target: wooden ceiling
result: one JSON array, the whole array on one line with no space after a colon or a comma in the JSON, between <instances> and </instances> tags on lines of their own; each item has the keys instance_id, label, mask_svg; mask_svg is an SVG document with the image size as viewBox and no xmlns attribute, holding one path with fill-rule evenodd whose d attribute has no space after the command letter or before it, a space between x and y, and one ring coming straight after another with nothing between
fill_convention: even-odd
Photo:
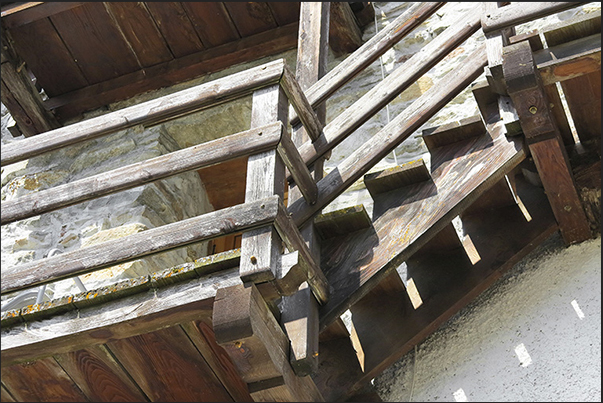
<instances>
[{"instance_id":1,"label":"wooden ceiling","mask_svg":"<svg viewBox=\"0 0 603 403\"><path fill-rule=\"evenodd\" d=\"M45 3L13 3L2 7L3 45L7 44L16 66L25 66L35 78L38 88L43 88L49 98L44 102L45 109L54 111L61 122L80 113L144 92L178 83L240 63L275 54L296 47L300 2L49 2ZM359 23L348 3L337 3L333 21L336 25L331 36L332 49L351 47L341 41L358 41ZM366 3L351 3L357 14L371 6ZM342 11L342 4L348 9Z\"/></svg>"}]
</instances>

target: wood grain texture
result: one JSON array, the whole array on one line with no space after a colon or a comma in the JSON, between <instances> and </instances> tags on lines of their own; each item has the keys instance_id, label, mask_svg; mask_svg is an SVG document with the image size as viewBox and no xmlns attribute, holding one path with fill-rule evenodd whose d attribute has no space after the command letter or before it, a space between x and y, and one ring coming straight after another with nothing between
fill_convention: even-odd
<instances>
[{"instance_id":1,"label":"wood grain texture","mask_svg":"<svg viewBox=\"0 0 603 403\"><path fill-rule=\"evenodd\" d=\"M134 53L129 46L113 20L102 3L85 3L80 7L71 9L50 17L51 21L88 81L92 84L132 72L140 68Z\"/></svg>"},{"instance_id":2,"label":"wood grain texture","mask_svg":"<svg viewBox=\"0 0 603 403\"><path fill-rule=\"evenodd\" d=\"M10 392L16 401L26 401L49 402L57 401L66 402L79 402L90 401L88 399L54 359L51 357L28 363L13 365L2 370L2 382Z\"/></svg>"},{"instance_id":3,"label":"wood grain texture","mask_svg":"<svg viewBox=\"0 0 603 403\"><path fill-rule=\"evenodd\" d=\"M422 130L422 137L429 151L433 152L436 148L454 143L454 142L481 135L486 131L485 127L483 122L488 118L486 113L482 112L484 116L484 121L479 116L475 116L448 123L434 127L428 128ZM490 98L482 100L479 95L475 96L476 86L471 86L475 97L478 102L478 106L481 110L483 103L494 99L494 95L488 90L490 94Z\"/></svg>"},{"instance_id":4,"label":"wood grain texture","mask_svg":"<svg viewBox=\"0 0 603 403\"><path fill-rule=\"evenodd\" d=\"M305 89L306 96L314 109L321 104L337 90L354 77L384 53L392 46L403 38L416 27L423 22L443 5L443 2L419 2L412 5L412 6L359 48L351 55L346 58L310 87ZM297 117L293 114L289 117L293 126L297 124Z\"/></svg>"},{"instance_id":5,"label":"wood grain texture","mask_svg":"<svg viewBox=\"0 0 603 403\"><path fill-rule=\"evenodd\" d=\"M440 148L432 155L431 174L433 182L426 182L387 193L375 205L373 215L373 230L367 230L342 238L336 247L326 247L323 253L325 273L333 289L329 303L321 308L321 329L323 329L363 296L366 292L434 236L453 218L515 166L524 159L525 155L520 142L508 139L502 134L500 125L491 128L489 133L477 138L467 140L445 148Z\"/></svg>"},{"instance_id":6,"label":"wood grain texture","mask_svg":"<svg viewBox=\"0 0 603 403\"><path fill-rule=\"evenodd\" d=\"M22 141L19 145L13 144L2 147L1 154L1 160L2 166L29 158L53 150L140 124L149 125L197 111L201 109L234 99L251 93L254 89L278 82L282 74L284 63L282 59L238 73L171 94L135 105L81 122L47 132L29 141Z\"/></svg>"},{"instance_id":7,"label":"wood grain texture","mask_svg":"<svg viewBox=\"0 0 603 403\"><path fill-rule=\"evenodd\" d=\"M368 191L373 199L379 194L402 187L425 181L430 179L430 175L429 170L425 164L423 158L381 171L364 175L364 182Z\"/></svg>"},{"instance_id":8,"label":"wood grain texture","mask_svg":"<svg viewBox=\"0 0 603 403\"><path fill-rule=\"evenodd\" d=\"M331 2L329 33L329 43L330 47L334 53L338 57L356 50L362 45L362 33L359 27L353 12L347 2Z\"/></svg>"},{"instance_id":9,"label":"wood grain texture","mask_svg":"<svg viewBox=\"0 0 603 403\"><path fill-rule=\"evenodd\" d=\"M242 132L183 149L144 161L122 167L76 181L31 194L2 204L2 225L7 223L52 211L71 205L128 189L185 172L216 164L253 153L277 148L283 131L281 122L276 122L271 125ZM302 163L297 161L298 165Z\"/></svg>"},{"instance_id":10,"label":"wood grain texture","mask_svg":"<svg viewBox=\"0 0 603 403\"><path fill-rule=\"evenodd\" d=\"M533 218L528 223L517 205L498 208L495 213L490 211L463 217L464 232L470 235L482 260L473 265L462 248L451 249L434 255L431 249L422 249L406 261L404 276L413 279L423 301L420 309L414 309L410 303L400 302L408 297L396 293L372 293L357 305L352 320L362 347L364 359L364 372L349 377L344 388L339 389L343 394L339 400L345 399L346 394L363 387L374 377L413 348L491 285L538 245L557 231L557 226L542 190L532 186L521 180L518 184L518 190ZM333 370L322 375L331 379L341 379L346 368ZM392 309L382 309L385 305ZM316 383L321 385L321 378Z\"/></svg>"},{"instance_id":11,"label":"wood grain texture","mask_svg":"<svg viewBox=\"0 0 603 403\"><path fill-rule=\"evenodd\" d=\"M247 162L247 157L242 157L201 169L197 171L207 191L209 200L212 205L216 210L232 206L238 204L244 203Z\"/></svg>"},{"instance_id":12,"label":"wood grain texture","mask_svg":"<svg viewBox=\"0 0 603 403\"><path fill-rule=\"evenodd\" d=\"M297 81L293 74L285 64L285 67L281 84L286 93L288 98L291 103L293 108L297 113L301 122L303 125L306 132L310 139L315 140L319 137L324 124L320 122L318 117L312 108L303 91L301 86Z\"/></svg>"},{"instance_id":13,"label":"wood grain texture","mask_svg":"<svg viewBox=\"0 0 603 403\"><path fill-rule=\"evenodd\" d=\"M585 4L587 2L536 2L527 4L515 3L503 8L500 8L486 16L482 24L483 33L488 33L524 23L535 19L540 18Z\"/></svg>"},{"instance_id":14,"label":"wood grain texture","mask_svg":"<svg viewBox=\"0 0 603 403\"><path fill-rule=\"evenodd\" d=\"M141 67L147 67L174 59L170 51L165 40L158 29L155 23L143 2L109 2L105 7L117 25L124 38L132 49Z\"/></svg>"},{"instance_id":15,"label":"wood grain texture","mask_svg":"<svg viewBox=\"0 0 603 403\"><path fill-rule=\"evenodd\" d=\"M371 220L363 204L360 204L343 209L321 214L316 216L313 221L316 229L323 239L328 239L332 237L341 236L360 230L372 227Z\"/></svg>"},{"instance_id":16,"label":"wood grain texture","mask_svg":"<svg viewBox=\"0 0 603 403\"><path fill-rule=\"evenodd\" d=\"M11 10L6 10L2 12L2 25L7 28L11 29L37 21L58 13L77 7L83 4L83 2L29 2L29 4L22 4L15 7L8 6Z\"/></svg>"},{"instance_id":17,"label":"wood grain texture","mask_svg":"<svg viewBox=\"0 0 603 403\"><path fill-rule=\"evenodd\" d=\"M14 398L6 388L4 385L1 385L0 390L0 401L3 402L15 402L16 400Z\"/></svg>"},{"instance_id":18,"label":"wood grain texture","mask_svg":"<svg viewBox=\"0 0 603 403\"><path fill-rule=\"evenodd\" d=\"M302 157L307 164L311 163L333 148L414 82L467 38L480 28L480 13L472 9L460 18L402 65L389 74L385 79L371 89L351 106L327 124L318 140L304 143L299 149ZM476 58L476 63L479 64L485 49L480 48L473 54ZM449 88L445 86L434 86L444 91Z\"/></svg>"},{"instance_id":19,"label":"wood grain texture","mask_svg":"<svg viewBox=\"0 0 603 403\"><path fill-rule=\"evenodd\" d=\"M152 254L213 238L226 234L259 227L274 222L279 212L279 196L272 197L224 209L148 230L96 245L55 256L8 268L2 272L2 293L14 291L50 282L99 269Z\"/></svg>"},{"instance_id":20,"label":"wood grain texture","mask_svg":"<svg viewBox=\"0 0 603 403\"><path fill-rule=\"evenodd\" d=\"M307 202L311 204L316 202L318 191L313 177L305 164L301 158L298 151L290 137L284 134L277 148L277 152L287 167L297 187L300 191Z\"/></svg>"},{"instance_id":21,"label":"wood grain texture","mask_svg":"<svg viewBox=\"0 0 603 403\"><path fill-rule=\"evenodd\" d=\"M290 205L288 209L297 225L306 221L333 200L349 186L368 172L370 168L383 158L445 105L482 73L482 68L487 62L484 46L467 56L474 62L467 64L443 77L441 82L447 85L436 84L396 117L385 127L362 146L357 149L338 165L338 169L331 172L318 183L319 193L318 201L313 205L307 205L303 200L299 200ZM314 143L316 152L311 151L309 161L321 155L321 149L326 150L329 146L321 147L324 143L318 141ZM346 111L353 111L353 106ZM327 132L327 125L322 133ZM429 44L435 43L436 39Z\"/></svg>"},{"instance_id":22,"label":"wood grain texture","mask_svg":"<svg viewBox=\"0 0 603 403\"><path fill-rule=\"evenodd\" d=\"M28 66L34 73L38 82L50 97L86 87L89 83L76 63L73 56L63 42L59 34L49 19L42 19L14 29L9 32L13 38L16 52L27 62ZM53 49L52 53L47 51Z\"/></svg>"},{"instance_id":23,"label":"wood grain texture","mask_svg":"<svg viewBox=\"0 0 603 403\"><path fill-rule=\"evenodd\" d=\"M202 356L179 326L174 326L141 335L109 342L107 346L145 393L153 401L198 401L203 402L234 401L217 378Z\"/></svg>"},{"instance_id":24,"label":"wood grain texture","mask_svg":"<svg viewBox=\"0 0 603 403\"><path fill-rule=\"evenodd\" d=\"M148 399L131 379L119 362L115 359L104 345L99 345L59 355L54 357L63 369L91 401L116 402L124 401L133 402L148 401Z\"/></svg>"},{"instance_id":25,"label":"wood grain texture","mask_svg":"<svg viewBox=\"0 0 603 403\"><path fill-rule=\"evenodd\" d=\"M266 3L272 12L274 18L279 26L282 26L298 21L300 13L300 2L268 2Z\"/></svg>"},{"instance_id":26,"label":"wood grain texture","mask_svg":"<svg viewBox=\"0 0 603 403\"><path fill-rule=\"evenodd\" d=\"M275 28L277 24L268 5L264 2L223 2L241 37L249 36Z\"/></svg>"},{"instance_id":27,"label":"wood grain texture","mask_svg":"<svg viewBox=\"0 0 603 403\"><path fill-rule=\"evenodd\" d=\"M181 326L187 335L212 369L220 381L232 397L234 401L252 401L246 384L241 378L234 363L224 349L218 345L215 336L210 318L203 318L203 319L191 322L182 323Z\"/></svg>"},{"instance_id":28,"label":"wood grain texture","mask_svg":"<svg viewBox=\"0 0 603 403\"><path fill-rule=\"evenodd\" d=\"M204 49L203 45L196 32L190 19L179 2L144 2L145 5L167 44L173 56L177 58L195 53Z\"/></svg>"},{"instance_id":29,"label":"wood grain texture","mask_svg":"<svg viewBox=\"0 0 603 403\"><path fill-rule=\"evenodd\" d=\"M222 2L180 2L192 22L195 29L205 48L209 48L218 46L238 39L241 37L237 30L224 5Z\"/></svg>"}]
</instances>

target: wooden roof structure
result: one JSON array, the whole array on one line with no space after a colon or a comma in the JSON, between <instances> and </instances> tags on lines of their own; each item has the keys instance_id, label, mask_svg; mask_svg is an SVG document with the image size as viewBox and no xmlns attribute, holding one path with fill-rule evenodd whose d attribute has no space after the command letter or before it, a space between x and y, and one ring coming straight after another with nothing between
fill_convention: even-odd
<instances>
[{"instance_id":1,"label":"wooden roof structure","mask_svg":"<svg viewBox=\"0 0 603 403\"><path fill-rule=\"evenodd\" d=\"M324 100L441 7L443 3L417 3L329 72L324 71L326 21L333 8L327 3L300 3L298 68L294 75L283 60L276 60L232 75L67 126L55 128L1 148L2 166L138 124L150 124L214 105L224 100L253 94L250 130L1 203L3 225L178 174L244 159L247 173L243 201L209 213L78 250L2 270L2 294L30 288L211 238L219 247L212 255L150 275L2 313L1 401L379 401L369 381L440 326L557 230L567 244L581 242L600 232L600 76L601 12L579 17L539 32L516 35L513 26L579 5L574 2L514 4L470 11L327 125L320 109ZM451 72L324 177L310 172L332 149L423 74L481 28L487 39L461 67ZM367 175L369 169L469 85L477 102L480 115L423 130L423 137L432 157L429 168L422 160ZM362 205L323 215L319 211L362 177L375 203L370 217ZM17 89L21 71L8 54L2 65L2 83ZM562 85L579 143L571 133L556 84ZM352 315L352 332L347 329L340 316L349 309ZM463 222L461 235L452 226L456 216ZM288 182L288 203L283 201ZM477 81L486 68L486 79Z\"/></svg>"}]
</instances>

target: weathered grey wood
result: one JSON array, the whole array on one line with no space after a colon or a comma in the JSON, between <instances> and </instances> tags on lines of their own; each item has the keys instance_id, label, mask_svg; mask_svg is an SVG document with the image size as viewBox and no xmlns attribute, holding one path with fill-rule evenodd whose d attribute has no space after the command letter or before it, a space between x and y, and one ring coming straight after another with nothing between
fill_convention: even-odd
<instances>
[{"instance_id":1,"label":"weathered grey wood","mask_svg":"<svg viewBox=\"0 0 603 403\"><path fill-rule=\"evenodd\" d=\"M323 125L319 120L316 114L312 108L300 85L289 68L285 65L283 76L281 84L286 93L288 98L291 103L293 108L297 113L308 135L312 140L316 140L320 135Z\"/></svg>"},{"instance_id":2,"label":"weathered grey wood","mask_svg":"<svg viewBox=\"0 0 603 403\"><path fill-rule=\"evenodd\" d=\"M110 194L191 170L195 170L256 152L260 152L276 148L283 132L284 128L279 121L269 125L253 129L190 147L141 162L129 165L73 182L4 202L1 207L1 221L2 225ZM299 166L300 158L298 154L296 162ZM286 135L286 140L290 141Z\"/></svg>"},{"instance_id":3,"label":"weathered grey wood","mask_svg":"<svg viewBox=\"0 0 603 403\"><path fill-rule=\"evenodd\" d=\"M30 158L46 152L111 133L118 130L141 124L150 125L190 113L249 94L256 89L279 82L282 75L285 63L283 58L251 69L222 78L136 105L47 132L33 139L29 139L15 143L2 146L0 162L2 166Z\"/></svg>"},{"instance_id":4,"label":"weathered grey wood","mask_svg":"<svg viewBox=\"0 0 603 403\"><path fill-rule=\"evenodd\" d=\"M422 158L401 165L386 169L382 171L372 173L364 175L364 182L373 199L379 194L402 187L425 181L430 179L430 175L429 170Z\"/></svg>"},{"instance_id":5,"label":"weathered grey wood","mask_svg":"<svg viewBox=\"0 0 603 403\"><path fill-rule=\"evenodd\" d=\"M471 116L473 117L466 118L434 127L428 128L422 130L422 137L428 149L432 152L437 148L444 146L473 137L475 137L485 133L486 129L480 116ZM480 103L478 99L478 107L480 107ZM476 88L472 84L472 89Z\"/></svg>"},{"instance_id":6,"label":"weathered grey wood","mask_svg":"<svg viewBox=\"0 0 603 403\"><path fill-rule=\"evenodd\" d=\"M258 282L274 280L279 270L281 245L281 241L270 225L266 227L244 232L241 241L241 254L240 275L244 282ZM285 182L285 167L283 161L276 150L273 150L253 155L248 158L246 180L245 201L249 202L276 195L283 199ZM252 106L251 127L263 126L276 121L287 122L288 106L287 96L280 85L276 84L271 86L255 91L252 98ZM282 137L289 136L289 132L285 131Z\"/></svg>"},{"instance_id":7,"label":"weathered grey wood","mask_svg":"<svg viewBox=\"0 0 603 403\"><path fill-rule=\"evenodd\" d=\"M278 196L268 198L227 208L138 233L126 237L105 242L101 244L20 265L7 268L2 271L2 294L82 274L152 254L213 238L226 234L270 224L275 220L279 209Z\"/></svg>"},{"instance_id":8,"label":"weathered grey wood","mask_svg":"<svg viewBox=\"0 0 603 403\"><path fill-rule=\"evenodd\" d=\"M321 104L336 91L358 74L419 25L446 3L443 2L417 2L359 48L331 70L327 74L305 91L306 96L313 108ZM291 123L294 127L299 121L295 114L291 114L290 119Z\"/></svg>"},{"instance_id":9,"label":"weathered grey wood","mask_svg":"<svg viewBox=\"0 0 603 403\"><path fill-rule=\"evenodd\" d=\"M524 23L536 19L540 18L579 6L588 2L536 2L528 3L521 2L513 3L506 7L497 9L497 10L488 14L482 23L482 28L484 33L488 33Z\"/></svg>"},{"instance_id":10,"label":"weathered grey wood","mask_svg":"<svg viewBox=\"0 0 603 403\"><path fill-rule=\"evenodd\" d=\"M533 158L564 240L568 244L583 241L591 237L590 228L577 192L569 161L558 130L550 110L550 104L546 96L541 79L532 56L532 51L528 42L524 41L505 47L503 68L509 94L516 106L522 128L527 140Z\"/></svg>"},{"instance_id":11,"label":"weathered grey wood","mask_svg":"<svg viewBox=\"0 0 603 403\"><path fill-rule=\"evenodd\" d=\"M457 46L479 29L481 10L471 10L460 18L402 65L389 74L387 78L374 87L336 118L326 125L319 139L313 142L307 142L299 147L300 153L306 164L310 164L334 147L381 109L449 53Z\"/></svg>"},{"instance_id":12,"label":"weathered grey wood","mask_svg":"<svg viewBox=\"0 0 603 403\"><path fill-rule=\"evenodd\" d=\"M373 225L364 205L361 204L330 212L318 215L313 220L316 230L324 240L334 237L341 236L363 229L369 228Z\"/></svg>"},{"instance_id":13,"label":"weathered grey wood","mask_svg":"<svg viewBox=\"0 0 603 403\"><path fill-rule=\"evenodd\" d=\"M311 206L299 199L288 208L297 226L306 221L333 200L392 150L409 136L455 96L480 75L487 61L485 46L480 46L471 54L467 56L473 63L467 63L448 74L408 107L366 143L360 147L338 165L338 169L330 173L318 183L319 195L317 203Z\"/></svg>"},{"instance_id":14,"label":"weathered grey wood","mask_svg":"<svg viewBox=\"0 0 603 403\"><path fill-rule=\"evenodd\" d=\"M486 78L490 86L496 94L506 95L506 84L505 86L502 70L502 48L508 44L508 38L516 34L514 27L510 27L498 31L486 33L486 49L488 57L488 66L486 70ZM483 6L482 25L489 14L496 12L495 11L502 6L503 2L483 2Z\"/></svg>"},{"instance_id":15,"label":"weathered grey wood","mask_svg":"<svg viewBox=\"0 0 603 403\"><path fill-rule=\"evenodd\" d=\"M601 70L601 33L578 39L534 52L534 59L537 65L538 70L542 78L543 85L547 85L568 80Z\"/></svg>"},{"instance_id":16,"label":"weathered grey wood","mask_svg":"<svg viewBox=\"0 0 603 403\"><path fill-rule=\"evenodd\" d=\"M521 126L519 122L519 118L514 106L510 97L502 95L498 95L498 106L500 118L502 120L506 130L506 135L511 136L518 135L522 133Z\"/></svg>"},{"instance_id":17,"label":"weathered grey wood","mask_svg":"<svg viewBox=\"0 0 603 403\"><path fill-rule=\"evenodd\" d=\"M278 153L291 174L297 187L298 187L306 201L311 204L316 203L317 193L318 191L313 178L308 168L301 158L298 151L290 137L284 134L277 148Z\"/></svg>"},{"instance_id":18,"label":"weathered grey wood","mask_svg":"<svg viewBox=\"0 0 603 403\"><path fill-rule=\"evenodd\" d=\"M264 400L257 399L255 394L264 391L257 383L277 378L282 378L282 382L276 382L276 387L273 382L268 382L263 386L282 396L280 400L284 398L295 401L323 401L322 397L310 377L300 378L295 375L289 363L289 341L253 283L248 286L239 285L221 289L217 291L214 306L212 320L217 342L226 350L239 370L241 376L245 382L254 384L254 388L250 391L255 400Z\"/></svg>"}]
</instances>

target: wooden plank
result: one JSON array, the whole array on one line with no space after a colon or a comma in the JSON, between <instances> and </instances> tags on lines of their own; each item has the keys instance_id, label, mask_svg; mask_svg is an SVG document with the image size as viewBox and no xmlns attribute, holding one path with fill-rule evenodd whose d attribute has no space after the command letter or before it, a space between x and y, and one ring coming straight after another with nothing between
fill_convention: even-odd
<instances>
[{"instance_id":1,"label":"wooden plank","mask_svg":"<svg viewBox=\"0 0 603 403\"><path fill-rule=\"evenodd\" d=\"M278 144L277 151L283 162L291 174L296 185L301 192L304 198L308 203L312 204L316 202L318 190L312 176L307 167L301 158L298 151L290 137L285 135L281 138L281 142Z\"/></svg>"},{"instance_id":2,"label":"wooden plank","mask_svg":"<svg viewBox=\"0 0 603 403\"><path fill-rule=\"evenodd\" d=\"M152 254L213 238L226 234L270 224L276 219L279 209L277 196L268 198L208 213L188 219L154 228L122 238L108 241L100 244L5 269L2 274L2 294L82 274ZM243 251L240 258L243 259Z\"/></svg>"},{"instance_id":3,"label":"wooden plank","mask_svg":"<svg viewBox=\"0 0 603 403\"><path fill-rule=\"evenodd\" d=\"M238 39L241 37L237 30L224 5L222 2L181 2L183 8L192 22L195 29L205 48L215 47Z\"/></svg>"},{"instance_id":4,"label":"wooden plank","mask_svg":"<svg viewBox=\"0 0 603 403\"><path fill-rule=\"evenodd\" d=\"M588 2L534 2L529 4L513 3L507 7L498 9L488 14L482 23L482 28L485 34L491 32L514 26L536 19L540 18L579 6Z\"/></svg>"},{"instance_id":5,"label":"wooden plank","mask_svg":"<svg viewBox=\"0 0 603 403\"><path fill-rule=\"evenodd\" d=\"M0 397L0 401L3 402L16 402L16 400L14 398L2 383L0 391L1 392Z\"/></svg>"},{"instance_id":6,"label":"wooden plank","mask_svg":"<svg viewBox=\"0 0 603 403\"><path fill-rule=\"evenodd\" d=\"M314 141L318 138L324 125L317 116L305 96L301 86L285 64L285 67L281 84L293 108L297 113L307 135Z\"/></svg>"},{"instance_id":7,"label":"wooden plank","mask_svg":"<svg viewBox=\"0 0 603 403\"><path fill-rule=\"evenodd\" d=\"M300 13L300 2L266 2L272 13L276 22L280 26L282 26L298 21Z\"/></svg>"},{"instance_id":8,"label":"wooden plank","mask_svg":"<svg viewBox=\"0 0 603 403\"><path fill-rule=\"evenodd\" d=\"M247 287L243 285L220 289L216 293L213 315L213 326L218 343L224 347L237 366L242 377L246 382L251 384L276 378L282 378L281 386L268 385L273 387L259 390L250 386L252 398L263 401L269 396L296 401L323 401L322 397L310 377L299 377L295 375L289 363L289 341L253 283Z\"/></svg>"},{"instance_id":9,"label":"wooden plank","mask_svg":"<svg viewBox=\"0 0 603 403\"><path fill-rule=\"evenodd\" d=\"M190 19L179 2L145 2L144 4L157 25L157 27L161 33L175 58L177 58L198 52L204 49L203 45L196 32Z\"/></svg>"},{"instance_id":10,"label":"wooden plank","mask_svg":"<svg viewBox=\"0 0 603 403\"><path fill-rule=\"evenodd\" d=\"M372 222L364 206L361 204L330 212L318 215L313 220L315 226L322 239L328 239L334 237L346 235L352 232L372 227Z\"/></svg>"},{"instance_id":11,"label":"wooden plank","mask_svg":"<svg viewBox=\"0 0 603 403\"><path fill-rule=\"evenodd\" d=\"M28 115L18 102L2 80L1 83L1 90L0 94L2 103L6 106L10 114L16 122L20 122L20 125L16 124L13 128L16 129L17 133L13 133L13 131L9 129L14 137L20 136L22 134L28 137L30 137L36 134L34 129L30 127L32 123Z\"/></svg>"},{"instance_id":12,"label":"wooden plank","mask_svg":"<svg viewBox=\"0 0 603 403\"><path fill-rule=\"evenodd\" d=\"M567 244L583 241L591 237L589 226L583 209L577 194L573 177L567 158L567 154L561 140L559 132L551 115L549 103L544 92L542 83L532 56L532 52L528 42L521 42L505 47L503 69L509 92L518 112L522 128L528 142L529 147L556 218L559 223L562 236Z\"/></svg>"},{"instance_id":13,"label":"wooden plank","mask_svg":"<svg viewBox=\"0 0 603 403\"><path fill-rule=\"evenodd\" d=\"M470 234L481 257L479 262L472 264L462 249L455 249L436 255L426 251L419 252L406 261L405 274L413 278L424 302L417 310L400 300L406 298L396 293L392 295L371 293L373 300L362 315L357 311L352 317L353 325L362 343L364 356L364 373L346 379L348 383L340 390L339 401L344 400L347 393L352 394L417 345L499 279L502 275L541 243L555 233L557 227L550 209L546 204L546 197L541 189L528 185L522 180L518 187L521 195L533 217L529 223L516 205L499 208L496 213L488 212L465 217L463 221L465 230ZM331 371L321 375L330 379L339 379L343 371ZM320 385L320 378L315 381Z\"/></svg>"},{"instance_id":14,"label":"wooden plank","mask_svg":"<svg viewBox=\"0 0 603 403\"><path fill-rule=\"evenodd\" d=\"M257 282L274 280L279 270L281 245L280 239L272 226L268 226L243 233L241 244L241 260L240 271L241 279L245 282L251 281ZM285 170L283 161L276 150L272 150L250 156L248 159L245 198L246 203L274 195L278 195L281 200L284 196L285 176ZM251 128L262 126L277 121L286 122L288 104L286 95L280 85L274 85L253 92L252 107ZM282 136L289 136L287 131Z\"/></svg>"},{"instance_id":15,"label":"wooden plank","mask_svg":"<svg viewBox=\"0 0 603 403\"><path fill-rule=\"evenodd\" d=\"M19 7L7 6L11 8L2 11L2 25L7 28L11 29L37 21L58 13L78 7L85 2L28 2Z\"/></svg>"},{"instance_id":16,"label":"wooden plank","mask_svg":"<svg viewBox=\"0 0 603 403\"><path fill-rule=\"evenodd\" d=\"M143 67L147 67L174 59L170 51L165 40L158 29L155 22L142 2L108 2L106 6L107 10L114 20L125 39L134 52L139 64Z\"/></svg>"},{"instance_id":17,"label":"wooden plank","mask_svg":"<svg viewBox=\"0 0 603 403\"><path fill-rule=\"evenodd\" d=\"M247 156L245 156L223 163L204 168L197 171L206 189L210 203L217 210L239 204L244 203L245 187L247 163Z\"/></svg>"},{"instance_id":18,"label":"wooden plank","mask_svg":"<svg viewBox=\"0 0 603 403\"><path fill-rule=\"evenodd\" d=\"M18 146L14 144L2 147L1 154L1 162L2 166L23 160L53 150L140 124L151 125L228 101L251 93L254 89L278 82L282 74L284 63L282 59L237 73L171 94L77 123L45 133L29 141L21 141Z\"/></svg>"},{"instance_id":19,"label":"wooden plank","mask_svg":"<svg viewBox=\"0 0 603 403\"><path fill-rule=\"evenodd\" d=\"M486 50L488 57L488 65L485 71L487 80L491 89L496 93L500 95L506 95L506 87L503 76L502 67L503 58L502 57L502 48L508 44L508 38L515 35L515 28L512 26L503 30L485 33L486 39ZM488 16L502 6L503 2L484 2L482 5L483 10L482 21L482 26L486 21Z\"/></svg>"},{"instance_id":20,"label":"wooden plank","mask_svg":"<svg viewBox=\"0 0 603 403\"><path fill-rule=\"evenodd\" d=\"M234 401L217 378L204 359L179 326L174 326L152 332L114 341L107 343L107 347L149 398L153 401L197 401L201 402Z\"/></svg>"},{"instance_id":21,"label":"wooden plank","mask_svg":"<svg viewBox=\"0 0 603 403\"><path fill-rule=\"evenodd\" d=\"M233 362L223 348L218 345L215 336L210 318L203 318L203 319L191 322L182 323L181 326L187 335L212 369L220 381L232 397L234 401L252 401L246 384L241 378Z\"/></svg>"},{"instance_id":22,"label":"wooden plank","mask_svg":"<svg viewBox=\"0 0 603 403\"><path fill-rule=\"evenodd\" d=\"M319 139L313 142L306 142L299 148L301 156L307 164L312 163L331 149L359 127L400 93L414 82L467 38L480 28L480 13L473 10L460 17L460 18L402 65L388 75L385 79L375 86L342 113L325 126ZM485 49L480 48L471 55L474 55L478 64L485 53ZM447 86L433 86L437 89L446 90ZM424 99L425 94L419 99Z\"/></svg>"},{"instance_id":23,"label":"wooden plank","mask_svg":"<svg viewBox=\"0 0 603 403\"><path fill-rule=\"evenodd\" d=\"M223 2L241 37L249 36L275 28L277 24L268 5L264 2Z\"/></svg>"},{"instance_id":24,"label":"wooden plank","mask_svg":"<svg viewBox=\"0 0 603 403\"><path fill-rule=\"evenodd\" d=\"M14 29L10 31L10 35L14 40L14 48L16 52L22 59L27 61L27 65L34 73L38 83L45 91L49 97L86 87L88 82L75 62L52 23L46 18Z\"/></svg>"},{"instance_id":25,"label":"wooden plank","mask_svg":"<svg viewBox=\"0 0 603 403\"><path fill-rule=\"evenodd\" d=\"M340 163L337 170L331 172L318 183L319 193L318 201L313 205L307 205L303 200L299 200L292 204L288 209L297 225L306 221L333 200L349 186L364 175L373 166L416 130L448 102L481 74L483 67L487 61L483 45L470 55L473 64L467 64L443 77L440 82L447 85L435 85L414 102L367 142L356 150ZM326 150L331 146L319 147L323 144L316 141L316 153L305 154L310 156L306 162L310 161L317 156L321 155L321 150ZM323 135L327 133L328 124L323 131ZM353 105L348 111L355 110ZM437 41L438 37L431 44ZM344 112L341 116L348 113Z\"/></svg>"},{"instance_id":26,"label":"wooden plank","mask_svg":"<svg viewBox=\"0 0 603 403\"><path fill-rule=\"evenodd\" d=\"M56 361L67 374L91 401L128 402L148 401L147 397L131 379L129 375L103 344L55 356Z\"/></svg>"},{"instance_id":27,"label":"wooden plank","mask_svg":"<svg viewBox=\"0 0 603 403\"><path fill-rule=\"evenodd\" d=\"M422 137L429 151L433 152L436 148L449 145L455 142L461 141L484 134L486 129L480 115L467 118L422 130ZM479 100L477 105L485 103ZM476 88L472 86L473 91Z\"/></svg>"},{"instance_id":28,"label":"wooden plank","mask_svg":"<svg viewBox=\"0 0 603 403\"><path fill-rule=\"evenodd\" d=\"M411 161L400 166L396 166L382 171L372 173L364 175L364 182L373 199L379 194L402 187L425 181L430 179L430 173L422 158L420 159Z\"/></svg>"},{"instance_id":29,"label":"wooden plank","mask_svg":"<svg viewBox=\"0 0 603 403\"><path fill-rule=\"evenodd\" d=\"M208 166L253 153L277 148L283 132L283 126L279 121L270 125L242 132L183 149L144 161L128 165L76 181L24 196L2 204L2 225L22 219L30 217L138 186L185 172ZM299 155L297 163L300 164Z\"/></svg>"},{"instance_id":30,"label":"wooden plank","mask_svg":"<svg viewBox=\"0 0 603 403\"><path fill-rule=\"evenodd\" d=\"M445 4L442 2L416 2L407 10L365 43L352 54L332 69L323 77L309 88L305 90L305 94L314 109L321 104L336 91L358 74L409 33ZM290 117L291 124L294 126L298 123L295 115L293 113Z\"/></svg>"},{"instance_id":31,"label":"wooden plank","mask_svg":"<svg viewBox=\"0 0 603 403\"><path fill-rule=\"evenodd\" d=\"M359 27L353 12L347 2L331 2L331 15L329 27L329 43L330 47L336 56L341 56L348 53L352 53L362 45L362 33Z\"/></svg>"},{"instance_id":32,"label":"wooden plank","mask_svg":"<svg viewBox=\"0 0 603 403\"><path fill-rule=\"evenodd\" d=\"M47 107L54 110L63 119L76 116L83 111L94 109L112 102L128 98L139 93L172 85L209 73L217 72L236 64L269 56L294 48L296 43L297 23L277 28L273 31L263 33L179 58L175 60L122 76L58 97L52 98L47 101Z\"/></svg>"},{"instance_id":33,"label":"wooden plank","mask_svg":"<svg viewBox=\"0 0 603 403\"><path fill-rule=\"evenodd\" d=\"M457 215L525 158L521 142L504 136L500 122L483 136L438 149L431 157L431 175L433 182L426 182L386 193L376 201L373 213L373 230L367 230L344 237L323 252L323 267L332 290L330 301L321 308L321 330L333 321L383 278L398 266L447 225ZM481 73L478 65L476 73Z\"/></svg>"},{"instance_id":34,"label":"wooden plank","mask_svg":"<svg viewBox=\"0 0 603 403\"><path fill-rule=\"evenodd\" d=\"M15 400L20 401L33 401L50 402L54 401L69 402L79 402L90 401L88 399L54 359L51 357L28 363L15 365L2 369L2 382L10 391Z\"/></svg>"},{"instance_id":35,"label":"wooden plank","mask_svg":"<svg viewBox=\"0 0 603 403\"><path fill-rule=\"evenodd\" d=\"M96 83L138 70L140 67L134 54L123 37L121 33L102 3L87 2L80 6L49 17L51 21L82 72L90 84Z\"/></svg>"}]
</instances>

